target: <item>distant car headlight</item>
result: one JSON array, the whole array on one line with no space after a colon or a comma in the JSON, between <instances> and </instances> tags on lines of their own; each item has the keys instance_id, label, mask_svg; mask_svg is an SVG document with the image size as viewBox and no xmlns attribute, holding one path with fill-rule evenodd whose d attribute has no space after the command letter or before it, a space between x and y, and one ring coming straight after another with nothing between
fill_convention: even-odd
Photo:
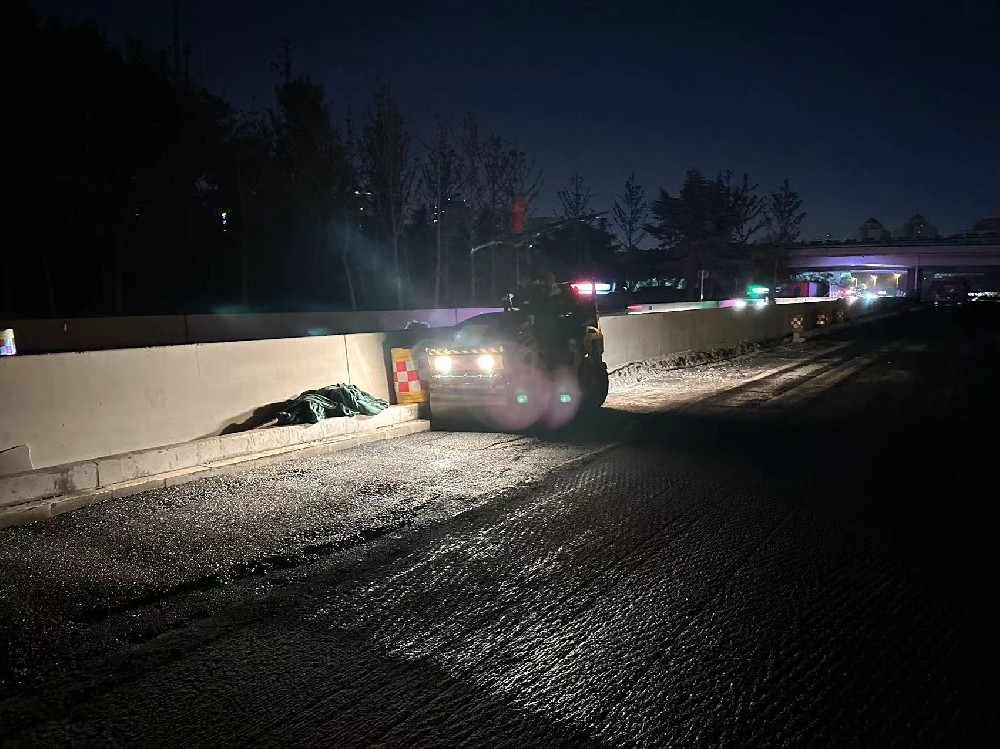
<instances>
[{"instance_id":1,"label":"distant car headlight","mask_svg":"<svg viewBox=\"0 0 1000 749\"><path fill-rule=\"evenodd\" d=\"M759 309L766 308L767 304L766 300L758 300L755 304L755 306Z\"/></svg>"},{"instance_id":2,"label":"distant car headlight","mask_svg":"<svg viewBox=\"0 0 1000 749\"><path fill-rule=\"evenodd\" d=\"M736 299L734 305L737 309L741 309L746 307L748 305L747 304L746 300L740 299Z\"/></svg>"},{"instance_id":3,"label":"distant car headlight","mask_svg":"<svg viewBox=\"0 0 1000 749\"><path fill-rule=\"evenodd\" d=\"M447 355L440 355L434 358L434 367L438 372L447 373L451 371L452 365L451 357Z\"/></svg>"},{"instance_id":4,"label":"distant car headlight","mask_svg":"<svg viewBox=\"0 0 1000 749\"><path fill-rule=\"evenodd\" d=\"M480 369L486 371L491 371L495 365L495 360L493 356L488 354L483 354L477 359L477 363Z\"/></svg>"}]
</instances>

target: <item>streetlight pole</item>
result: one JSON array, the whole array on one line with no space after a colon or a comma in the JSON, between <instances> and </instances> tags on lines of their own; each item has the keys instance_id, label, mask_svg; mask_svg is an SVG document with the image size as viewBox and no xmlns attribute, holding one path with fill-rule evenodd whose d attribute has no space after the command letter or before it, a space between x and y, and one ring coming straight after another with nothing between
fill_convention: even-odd
<instances>
[{"instance_id":1,"label":"streetlight pole","mask_svg":"<svg viewBox=\"0 0 1000 749\"><path fill-rule=\"evenodd\" d=\"M469 220L468 224L470 244L470 298L469 302L470 306L474 306L475 302L475 279L474 256L476 249L474 244L475 238L475 219L474 208L470 198L468 202L463 199L463 203L467 202L469 210Z\"/></svg>"}]
</instances>

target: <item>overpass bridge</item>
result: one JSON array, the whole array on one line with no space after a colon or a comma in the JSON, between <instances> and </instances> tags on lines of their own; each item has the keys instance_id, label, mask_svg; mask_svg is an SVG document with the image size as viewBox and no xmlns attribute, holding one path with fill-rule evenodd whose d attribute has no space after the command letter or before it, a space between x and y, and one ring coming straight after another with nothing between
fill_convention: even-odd
<instances>
[{"instance_id":1,"label":"overpass bridge","mask_svg":"<svg viewBox=\"0 0 1000 749\"><path fill-rule=\"evenodd\" d=\"M820 270L840 270L851 271L864 270L905 272L908 295L919 295L921 283L938 271L948 271L1000 269L1000 237L978 238L963 238L924 240L919 242L891 241L876 243L845 242L837 243L796 244L782 248L779 264L789 271Z\"/></svg>"}]
</instances>

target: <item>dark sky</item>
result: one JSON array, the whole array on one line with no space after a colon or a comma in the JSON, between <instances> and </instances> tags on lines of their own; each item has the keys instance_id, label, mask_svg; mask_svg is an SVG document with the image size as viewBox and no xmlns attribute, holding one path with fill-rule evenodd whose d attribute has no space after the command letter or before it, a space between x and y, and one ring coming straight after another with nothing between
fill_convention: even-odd
<instances>
[{"instance_id":1,"label":"dark sky","mask_svg":"<svg viewBox=\"0 0 1000 749\"><path fill-rule=\"evenodd\" d=\"M455 114L473 110L485 124L529 151L545 172L545 185L533 213L546 214L557 206L556 190L578 169L594 189L594 209L607 209L632 170L652 197L660 186L674 192L688 167L697 166L711 176L722 170L745 171L768 189L787 176L805 200L804 238L848 236L870 215L894 229L918 211L947 233L963 230L982 217L1000 215L1000 2L901 3L723 2L483 2L479 0L404 2L230 0L180 1L182 38L193 46L192 70L206 86L243 108L270 106L276 75L271 68L284 37L292 43L294 72L306 73L324 85L335 112L364 110L375 77L391 78L416 135L427 131L429 109ZM134 36L165 47L172 41L170 0L36 0L37 8L96 19L116 42Z\"/></svg>"}]
</instances>

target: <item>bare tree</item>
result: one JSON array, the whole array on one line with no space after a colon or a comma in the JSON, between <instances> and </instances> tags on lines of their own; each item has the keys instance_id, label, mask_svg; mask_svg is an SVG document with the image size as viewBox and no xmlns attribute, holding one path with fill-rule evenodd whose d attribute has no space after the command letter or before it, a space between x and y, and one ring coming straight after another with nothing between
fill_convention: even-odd
<instances>
[{"instance_id":1,"label":"bare tree","mask_svg":"<svg viewBox=\"0 0 1000 749\"><path fill-rule=\"evenodd\" d=\"M592 197L592 193L589 187L585 185L583 177L578 173L574 173L571 177L568 187L558 191L557 195L563 210L563 218L579 218L587 213Z\"/></svg>"},{"instance_id":2,"label":"bare tree","mask_svg":"<svg viewBox=\"0 0 1000 749\"><path fill-rule=\"evenodd\" d=\"M509 151L508 166L505 189L507 198L507 206L512 212L516 202L523 200L528 209L539 193L543 180L543 176L541 170L536 169L534 160L529 159L524 151L512 146ZM516 247L512 249L514 266L514 286L520 286L521 260L521 251Z\"/></svg>"},{"instance_id":3,"label":"bare tree","mask_svg":"<svg viewBox=\"0 0 1000 749\"><path fill-rule=\"evenodd\" d=\"M732 172L725 172L724 180L730 195L731 206L734 216L734 239L743 246L749 245L753 239L767 224L767 205L764 199L757 194L758 184L752 183L748 175L744 173L740 182L734 185Z\"/></svg>"},{"instance_id":4,"label":"bare tree","mask_svg":"<svg viewBox=\"0 0 1000 749\"><path fill-rule=\"evenodd\" d=\"M475 260L472 250L477 244L479 237L477 220L481 211L483 195L482 174L482 152L479 133L479 124L474 115L469 112L462 121L459 142L458 182L460 195L467 212L468 249L470 288L470 304L475 304Z\"/></svg>"},{"instance_id":5,"label":"bare tree","mask_svg":"<svg viewBox=\"0 0 1000 749\"><path fill-rule=\"evenodd\" d=\"M800 226L807 213L801 211L802 201L797 193L791 187L787 177L781 184L777 191L772 193L767 205L766 221L768 229L768 240L770 258L772 262L772 292L777 285L778 267L785 255L785 246L795 241L800 236Z\"/></svg>"},{"instance_id":6,"label":"bare tree","mask_svg":"<svg viewBox=\"0 0 1000 749\"><path fill-rule=\"evenodd\" d=\"M483 195L481 223L488 239L496 239L508 233L515 200L524 199L528 204L537 197L542 179L541 173L535 167L534 161L529 159L524 151L520 150L498 135L492 134L482 143ZM514 278L515 283L519 282L519 258L514 249L492 249L491 254L491 290L495 297L497 289L497 259L513 252Z\"/></svg>"},{"instance_id":7,"label":"bare tree","mask_svg":"<svg viewBox=\"0 0 1000 749\"><path fill-rule=\"evenodd\" d=\"M483 186L482 224L487 238L493 240L497 239L504 233L504 222L509 210L508 201L508 183L510 168L510 153L504 140L496 134L491 134L482 144ZM491 294L494 299L497 294L497 260L498 250L494 249L490 251L491 275Z\"/></svg>"},{"instance_id":8,"label":"bare tree","mask_svg":"<svg viewBox=\"0 0 1000 749\"><path fill-rule=\"evenodd\" d=\"M592 197L592 190L585 185L583 177L578 173L574 173L571 177L567 187L557 192L557 196L563 209L563 217L568 219L581 218L587 214ZM570 232L573 238L572 245L576 249L577 263L581 265L586 262L587 248L578 222L573 222Z\"/></svg>"},{"instance_id":9,"label":"bare tree","mask_svg":"<svg viewBox=\"0 0 1000 749\"><path fill-rule=\"evenodd\" d=\"M373 108L362 137L364 168L367 185L375 212L392 251L398 306L403 307L403 270L400 241L408 214L413 204L417 183L415 166L411 158L409 136L405 129L403 116L396 104L389 83L380 83L376 89Z\"/></svg>"},{"instance_id":10,"label":"bare tree","mask_svg":"<svg viewBox=\"0 0 1000 749\"><path fill-rule=\"evenodd\" d=\"M617 236L621 245L625 250L630 251L637 249L638 244L646 235L644 226L648 218L648 206L644 190L636 181L635 175L633 172L626 181L624 192L618 196L612 210L612 215L614 222L618 228Z\"/></svg>"},{"instance_id":11,"label":"bare tree","mask_svg":"<svg viewBox=\"0 0 1000 749\"><path fill-rule=\"evenodd\" d=\"M807 214L801 211L802 201L797 192L791 189L787 177L773 194L767 207L767 224L773 241L779 244L788 244L797 240L800 234L800 225Z\"/></svg>"},{"instance_id":12,"label":"bare tree","mask_svg":"<svg viewBox=\"0 0 1000 749\"><path fill-rule=\"evenodd\" d=\"M543 175L541 170L537 169L534 160L528 158L525 152L513 146L508 153L508 170L506 182L506 190L509 203L518 198L525 198L530 204L537 196L543 183Z\"/></svg>"},{"instance_id":13,"label":"bare tree","mask_svg":"<svg viewBox=\"0 0 1000 749\"><path fill-rule=\"evenodd\" d=\"M464 202L468 217L470 296L475 299L476 276L474 247L489 250L491 274L491 293L496 296L498 273L497 258L509 255L510 249L499 249L499 240L509 232L514 206L518 204L521 210L537 197L542 183L542 174L526 153L495 133L481 140L479 126L474 116L468 113L463 121L458 139L458 151L456 183L458 193ZM519 255L513 254L514 281L519 282Z\"/></svg>"},{"instance_id":14,"label":"bare tree","mask_svg":"<svg viewBox=\"0 0 1000 749\"><path fill-rule=\"evenodd\" d=\"M434 299L435 306L440 305L442 279L447 277L447 257L445 223L445 206L458 190L459 171L458 154L454 148L452 133L448 121L441 117L437 117L437 125L433 142L427 148L426 160L423 165L423 184L426 202L433 208L431 212L435 233L435 254Z\"/></svg>"},{"instance_id":15,"label":"bare tree","mask_svg":"<svg viewBox=\"0 0 1000 749\"><path fill-rule=\"evenodd\" d=\"M355 137L352 114L349 109L345 121L345 148L348 171L348 191L340 205L341 219L341 261L347 284L350 304L353 311L357 310L357 291L352 270L351 257L359 227L356 218L360 213L367 196L362 194L360 179L359 160L360 162L359 145Z\"/></svg>"}]
</instances>

